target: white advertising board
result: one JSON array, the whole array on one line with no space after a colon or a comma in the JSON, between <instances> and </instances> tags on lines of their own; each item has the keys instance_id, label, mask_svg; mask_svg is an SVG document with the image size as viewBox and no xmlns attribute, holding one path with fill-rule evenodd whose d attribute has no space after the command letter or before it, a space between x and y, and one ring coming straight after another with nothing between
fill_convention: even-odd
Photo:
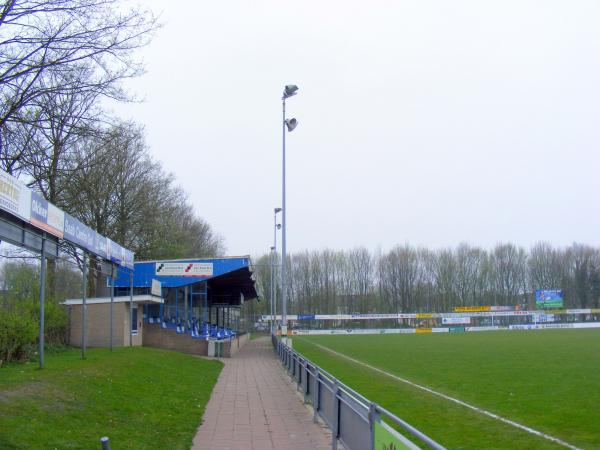
<instances>
[{"instance_id":1,"label":"white advertising board","mask_svg":"<svg viewBox=\"0 0 600 450\"><path fill-rule=\"evenodd\" d=\"M0 208L5 210L17 216L26 221L29 221L31 216L31 190L18 180L9 174L0 170Z\"/></svg>"},{"instance_id":2,"label":"white advertising board","mask_svg":"<svg viewBox=\"0 0 600 450\"><path fill-rule=\"evenodd\" d=\"M468 324L472 323L470 317L443 317L442 320L442 324L446 325L463 324Z\"/></svg>"},{"instance_id":3,"label":"white advertising board","mask_svg":"<svg viewBox=\"0 0 600 450\"><path fill-rule=\"evenodd\" d=\"M155 275L160 276L174 276L197 277L211 277L213 274L213 263L196 263L180 262L174 263L166 262L164 263L156 263L155 270Z\"/></svg>"},{"instance_id":4,"label":"white advertising board","mask_svg":"<svg viewBox=\"0 0 600 450\"><path fill-rule=\"evenodd\" d=\"M151 291L151 295L157 296L160 297L162 296L162 284L159 280L153 279L152 280Z\"/></svg>"}]
</instances>

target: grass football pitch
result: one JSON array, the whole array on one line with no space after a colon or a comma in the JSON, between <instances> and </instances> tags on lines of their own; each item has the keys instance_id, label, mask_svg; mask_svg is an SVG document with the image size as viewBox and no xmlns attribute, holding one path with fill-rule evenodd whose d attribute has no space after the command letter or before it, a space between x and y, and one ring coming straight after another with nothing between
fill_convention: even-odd
<instances>
[{"instance_id":1,"label":"grass football pitch","mask_svg":"<svg viewBox=\"0 0 600 450\"><path fill-rule=\"evenodd\" d=\"M412 386L327 350L328 349L389 373L457 399L558 439L577 448L600 448L600 329L587 330L550 330L465 333L363 335L345 335L293 337L294 349L366 397L394 413L448 448L457 449L537 449L566 447Z\"/></svg>"}]
</instances>

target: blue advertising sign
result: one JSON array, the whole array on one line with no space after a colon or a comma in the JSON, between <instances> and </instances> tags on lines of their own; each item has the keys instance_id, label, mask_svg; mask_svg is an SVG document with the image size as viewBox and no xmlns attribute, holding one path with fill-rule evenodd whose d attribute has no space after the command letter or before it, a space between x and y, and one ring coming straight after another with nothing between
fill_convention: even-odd
<instances>
[{"instance_id":1,"label":"blue advertising sign","mask_svg":"<svg viewBox=\"0 0 600 450\"><path fill-rule=\"evenodd\" d=\"M68 214L65 214L64 221L64 238L103 258L132 269L134 256L133 252L123 248L118 244L99 234Z\"/></svg>"},{"instance_id":2,"label":"blue advertising sign","mask_svg":"<svg viewBox=\"0 0 600 450\"><path fill-rule=\"evenodd\" d=\"M65 239L78 245L84 247L86 241L84 238L85 230L83 229L84 225L76 219L69 215L70 214L65 214L64 231L64 237Z\"/></svg>"},{"instance_id":3,"label":"blue advertising sign","mask_svg":"<svg viewBox=\"0 0 600 450\"><path fill-rule=\"evenodd\" d=\"M123 248L112 240L108 240L109 246L109 259L115 263L120 264L121 264L124 258L123 252Z\"/></svg>"},{"instance_id":4,"label":"blue advertising sign","mask_svg":"<svg viewBox=\"0 0 600 450\"><path fill-rule=\"evenodd\" d=\"M535 294L536 306L538 308L561 308L564 306L563 291L561 290L536 290Z\"/></svg>"},{"instance_id":5,"label":"blue advertising sign","mask_svg":"<svg viewBox=\"0 0 600 450\"><path fill-rule=\"evenodd\" d=\"M300 314L297 316L297 320L313 320L315 319L315 315L313 314Z\"/></svg>"}]
</instances>

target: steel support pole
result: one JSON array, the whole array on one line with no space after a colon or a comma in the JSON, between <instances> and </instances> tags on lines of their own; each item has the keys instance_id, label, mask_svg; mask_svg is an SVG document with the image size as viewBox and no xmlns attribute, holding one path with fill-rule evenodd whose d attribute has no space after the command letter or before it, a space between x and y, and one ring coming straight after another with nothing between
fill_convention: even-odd
<instances>
[{"instance_id":1,"label":"steel support pole","mask_svg":"<svg viewBox=\"0 0 600 450\"><path fill-rule=\"evenodd\" d=\"M134 281L134 273L132 269L130 272L130 316L129 325L130 323L129 332L129 346L132 347L133 345L133 303Z\"/></svg>"},{"instance_id":2,"label":"steel support pole","mask_svg":"<svg viewBox=\"0 0 600 450\"><path fill-rule=\"evenodd\" d=\"M110 297L110 315L109 324L110 322L109 331L109 347L111 352L113 349L113 319L114 297L114 288L115 284L114 280L115 274L115 269L113 264L111 264L111 274Z\"/></svg>"},{"instance_id":3,"label":"steel support pole","mask_svg":"<svg viewBox=\"0 0 600 450\"><path fill-rule=\"evenodd\" d=\"M282 184L282 251L281 274L281 287L282 291L281 295L282 307L282 336L287 336L287 307L286 302L287 298L286 291L286 271L287 267L286 260L286 230L287 224L286 217L287 213L286 200L286 132L285 96L282 101Z\"/></svg>"},{"instance_id":4,"label":"steel support pole","mask_svg":"<svg viewBox=\"0 0 600 450\"><path fill-rule=\"evenodd\" d=\"M188 297L189 295L188 290L188 286L184 286L184 314L183 327L182 331L185 333L187 331L188 327Z\"/></svg>"},{"instance_id":5,"label":"steel support pole","mask_svg":"<svg viewBox=\"0 0 600 450\"><path fill-rule=\"evenodd\" d=\"M46 240L42 237L41 257L40 261L41 265L40 270L40 299L39 322L39 367L44 368L44 355L45 333L45 296L46 274L46 261L45 244Z\"/></svg>"},{"instance_id":6,"label":"steel support pole","mask_svg":"<svg viewBox=\"0 0 600 450\"><path fill-rule=\"evenodd\" d=\"M81 348L81 353L82 359L86 359L87 330L87 269L87 255L84 251L83 256L83 263L82 286L82 325Z\"/></svg>"},{"instance_id":7,"label":"steel support pole","mask_svg":"<svg viewBox=\"0 0 600 450\"><path fill-rule=\"evenodd\" d=\"M272 292L273 304L272 320L271 322L275 332L276 327L275 322L276 307L277 289L277 211L274 214L274 230L273 253L273 263L272 268L273 274L272 278L273 282Z\"/></svg>"},{"instance_id":8,"label":"steel support pole","mask_svg":"<svg viewBox=\"0 0 600 450\"><path fill-rule=\"evenodd\" d=\"M273 323L274 317L274 265L274 248L273 250L272 248L270 257L271 263L271 277L270 281L271 285L270 306L270 313L271 317L270 324L270 331L272 335L274 332L274 327Z\"/></svg>"}]
</instances>

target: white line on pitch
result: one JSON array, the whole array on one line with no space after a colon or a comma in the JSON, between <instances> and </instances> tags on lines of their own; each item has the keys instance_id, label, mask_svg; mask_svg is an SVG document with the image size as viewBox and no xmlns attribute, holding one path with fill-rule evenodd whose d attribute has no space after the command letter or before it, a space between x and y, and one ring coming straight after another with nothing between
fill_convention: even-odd
<instances>
[{"instance_id":1,"label":"white line on pitch","mask_svg":"<svg viewBox=\"0 0 600 450\"><path fill-rule=\"evenodd\" d=\"M512 426L548 440L573 450L583 450L558 438L549 435L493 413L442 393L400 377L360 361L316 343L308 341L305 341L322 349L329 352L380 373L396 380L412 386L448 400L482 414Z\"/></svg>"}]
</instances>

